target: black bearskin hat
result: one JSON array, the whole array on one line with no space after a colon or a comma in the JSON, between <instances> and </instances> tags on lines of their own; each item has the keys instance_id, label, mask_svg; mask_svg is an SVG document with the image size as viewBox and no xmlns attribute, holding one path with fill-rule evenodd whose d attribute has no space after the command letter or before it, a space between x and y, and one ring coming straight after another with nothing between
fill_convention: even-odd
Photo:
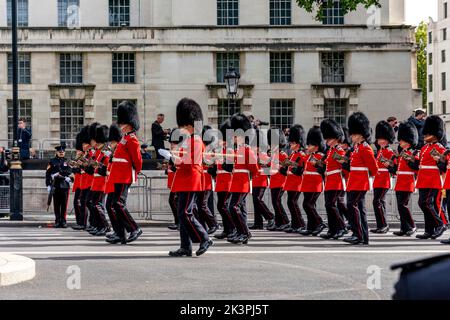
<instances>
[{"instance_id":1,"label":"black bearskin hat","mask_svg":"<svg viewBox=\"0 0 450 320\"><path fill-rule=\"evenodd\" d=\"M219 131L220 131L222 135L222 139L225 140L226 140L227 130L230 130L231 128L231 123L230 119L226 119L219 127Z\"/></svg>"},{"instance_id":2,"label":"black bearskin hat","mask_svg":"<svg viewBox=\"0 0 450 320\"><path fill-rule=\"evenodd\" d=\"M231 126L233 130L235 130L242 129L244 132L248 130L252 129L252 125L248 117L243 114L239 113L232 115L230 122L231 120Z\"/></svg>"},{"instance_id":3,"label":"black bearskin hat","mask_svg":"<svg viewBox=\"0 0 450 320\"><path fill-rule=\"evenodd\" d=\"M95 138L94 140L98 143L102 144L107 142L109 137L109 130L108 126L104 125L101 125L96 127L96 131Z\"/></svg>"},{"instance_id":4,"label":"black bearskin hat","mask_svg":"<svg viewBox=\"0 0 450 320\"><path fill-rule=\"evenodd\" d=\"M320 127L322 134L324 139L336 139L340 141L343 141L344 137L344 133L342 128L335 120L331 119L326 119L321 122Z\"/></svg>"},{"instance_id":5,"label":"black bearskin hat","mask_svg":"<svg viewBox=\"0 0 450 320\"><path fill-rule=\"evenodd\" d=\"M131 126L137 132L140 128L139 114L138 113L137 108L132 102L128 101L124 101L119 104L117 111L117 124L119 125L123 124L127 124Z\"/></svg>"},{"instance_id":6,"label":"black bearskin hat","mask_svg":"<svg viewBox=\"0 0 450 320\"><path fill-rule=\"evenodd\" d=\"M305 140L305 132L304 128L300 125L296 124L298 125L294 125L290 128L289 133L288 142L293 142L298 144L302 147L300 148L304 148L306 147Z\"/></svg>"},{"instance_id":7,"label":"black bearskin hat","mask_svg":"<svg viewBox=\"0 0 450 320\"><path fill-rule=\"evenodd\" d=\"M89 134L89 140L95 140L96 134L96 130L99 125L100 127L100 123L96 122L95 122L91 124L90 123L88 132Z\"/></svg>"},{"instance_id":8,"label":"black bearskin hat","mask_svg":"<svg viewBox=\"0 0 450 320\"><path fill-rule=\"evenodd\" d=\"M307 142L306 140L307 145L319 146L319 151L324 151L325 149L325 144L322 133L319 126L313 126L309 131L307 135Z\"/></svg>"},{"instance_id":9,"label":"black bearskin hat","mask_svg":"<svg viewBox=\"0 0 450 320\"><path fill-rule=\"evenodd\" d=\"M445 133L445 126L444 122L440 117L436 115L433 115L426 118L422 133L423 133L424 137L426 135L431 135L436 137L439 142L442 141L446 134Z\"/></svg>"},{"instance_id":10,"label":"black bearskin hat","mask_svg":"<svg viewBox=\"0 0 450 320\"><path fill-rule=\"evenodd\" d=\"M90 144L89 126L84 126L81 130L79 134L80 136L80 140L82 144Z\"/></svg>"},{"instance_id":11,"label":"black bearskin hat","mask_svg":"<svg viewBox=\"0 0 450 320\"><path fill-rule=\"evenodd\" d=\"M355 112L349 117L348 122L349 135L359 134L363 136L365 140L369 140L371 136L370 122L369 120L364 113L360 112Z\"/></svg>"},{"instance_id":12,"label":"black bearskin hat","mask_svg":"<svg viewBox=\"0 0 450 320\"><path fill-rule=\"evenodd\" d=\"M189 125L194 126L196 121L203 121L203 114L201 109L197 102L188 98L184 98L178 102L176 109L176 115L177 125L180 127Z\"/></svg>"},{"instance_id":13,"label":"black bearskin hat","mask_svg":"<svg viewBox=\"0 0 450 320\"><path fill-rule=\"evenodd\" d=\"M341 142L342 144L346 144L350 146L351 145L351 141L348 128L346 127L342 127L342 128L344 135L343 140Z\"/></svg>"},{"instance_id":14,"label":"black bearskin hat","mask_svg":"<svg viewBox=\"0 0 450 320\"><path fill-rule=\"evenodd\" d=\"M412 147L416 147L418 143L418 133L417 129L413 123L408 121L400 123L398 131L398 141L402 140L410 144L411 144Z\"/></svg>"},{"instance_id":15,"label":"black bearskin hat","mask_svg":"<svg viewBox=\"0 0 450 320\"><path fill-rule=\"evenodd\" d=\"M109 132L108 141L120 142L122 139L122 133L120 129L116 124L112 124L109 129Z\"/></svg>"},{"instance_id":16,"label":"black bearskin hat","mask_svg":"<svg viewBox=\"0 0 450 320\"><path fill-rule=\"evenodd\" d=\"M216 143L217 135L217 131L212 128L212 127L208 125L204 125L202 131L202 139L205 145L208 146L212 144L213 142Z\"/></svg>"},{"instance_id":17,"label":"black bearskin hat","mask_svg":"<svg viewBox=\"0 0 450 320\"><path fill-rule=\"evenodd\" d=\"M387 121L381 121L377 123L375 133L376 131L375 138L378 139L383 139L387 140L390 144L394 143L395 139L395 131Z\"/></svg>"},{"instance_id":18,"label":"black bearskin hat","mask_svg":"<svg viewBox=\"0 0 450 320\"><path fill-rule=\"evenodd\" d=\"M75 149L79 151L83 151L82 144L83 142L82 141L81 132L80 132L76 135L75 148Z\"/></svg>"},{"instance_id":19,"label":"black bearskin hat","mask_svg":"<svg viewBox=\"0 0 450 320\"><path fill-rule=\"evenodd\" d=\"M285 134L278 128L272 128L268 130L267 135L267 141L269 145L269 148L272 144L272 135L273 133L275 138L276 137L278 136L279 140L279 147L280 149L284 148L287 144L287 140Z\"/></svg>"}]
</instances>

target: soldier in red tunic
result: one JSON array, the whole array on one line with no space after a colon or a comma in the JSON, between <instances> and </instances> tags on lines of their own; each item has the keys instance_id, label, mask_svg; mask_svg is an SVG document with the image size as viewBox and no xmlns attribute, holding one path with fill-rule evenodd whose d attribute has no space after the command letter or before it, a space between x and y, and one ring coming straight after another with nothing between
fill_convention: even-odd
<instances>
[{"instance_id":1,"label":"soldier in red tunic","mask_svg":"<svg viewBox=\"0 0 450 320\"><path fill-rule=\"evenodd\" d=\"M194 208L196 204L196 199L198 192L204 191L203 180L203 153L205 148L200 135L201 129L196 132L196 122L203 122L203 114L199 105L194 101L185 97L178 104L176 108L176 117L180 132L184 138L183 142L178 145L178 153L174 155L174 162L177 168L172 187L172 192L177 192L178 202L177 206L180 225L180 235L181 245L179 249L174 251L170 251L169 255L173 257L192 256L192 242L200 244L199 248L196 253L197 256L204 254L213 243L206 231L194 215Z\"/></svg>"},{"instance_id":2,"label":"soldier in red tunic","mask_svg":"<svg viewBox=\"0 0 450 320\"><path fill-rule=\"evenodd\" d=\"M230 212L236 227L237 234L235 238L228 241L235 244L247 244L252 235L247 225L247 214L246 199L250 191L251 183L251 179L259 174L259 166L257 162L257 157L246 142L246 137L241 134L247 135L252 128L250 120L243 114L236 114L231 117L231 126L235 133L235 139L236 155L234 160L233 177L232 183L230 189L231 194L230 205ZM254 138L254 130L253 131L253 136L249 137L250 141Z\"/></svg>"},{"instance_id":3,"label":"soldier in red tunic","mask_svg":"<svg viewBox=\"0 0 450 320\"><path fill-rule=\"evenodd\" d=\"M263 218L268 221L267 228L271 228L274 224L274 216L273 214L263 200L265 192L268 187L269 183L268 177L271 172L267 172L270 168L270 158L267 153L267 137L266 133L260 130L256 130L256 135L258 143L253 149L258 158L258 163L260 166L260 171L258 175L252 179L252 193L254 212L254 224L248 228L251 230L260 230L264 229L263 222Z\"/></svg>"},{"instance_id":4,"label":"soldier in red tunic","mask_svg":"<svg viewBox=\"0 0 450 320\"><path fill-rule=\"evenodd\" d=\"M270 146L271 162L270 173L271 173L269 186L271 193L271 199L275 217L275 224L271 227L267 227L267 230L272 231L283 231L290 227L290 221L286 213L282 200L284 192L284 187L287 177L288 168L282 164L288 159L288 155L283 150L286 146L286 136L278 129L270 129L268 133L268 141ZM278 138L279 142L277 145L276 141L271 142L273 136Z\"/></svg>"},{"instance_id":5,"label":"soldier in red tunic","mask_svg":"<svg viewBox=\"0 0 450 320\"><path fill-rule=\"evenodd\" d=\"M401 226L399 231L392 233L397 236L412 236L416 231L416 225L409 208L409 203L411 196L415 190L415 177L417 173L417 167L415 163L418 158L419 152L415 150L418 143L418 131L414 124L410 122L404 122L399 125L398 136L399 145L401 149L401 153L398 157L396 166L396 172L397 178L395 188L397 202L397 206L400 217Z\"/></svg>"},{"instance_id":6,"label":"soldier in red tunic","mask_svg":"<svg viewBox=\"0 0 450 320\"><path fill-rule=\"evenodd\" d=\"M373 202L373 206L377 225L377 229L371 229L370 232L377 234L386 234L389 230L388 223L386 217L386 203L385 198L387 193L391 187L391 174L389 170L390 168L394 168L395 162L395 156L393 150L388 146L393 143L395 139L395 134L394 130L388 122L384 121L380 121L376 127L376 137L379 148L376 157L378 168L377 174L375 176L373 184L374 193Z\"/></svg>"},{"instance_id":7,"label":"soldier in red tunic","mask_svg":"<svg viewBox=\"0 0 450 320\"><path fill-rule=\"evenodd\" d=\"M176 167L171 158L164 173L168 176L167 183L167 187L170 191L169 198L168 202L174 217L174 224L169 225L168 228L171 230L179 230L179 223L177 205L177 196L175 192L172 192L172 187L174 178L176 171ZM174 139L174 132L176 132L176 129L172 129L169 137L170 149L175 150L177 146L180 142L180 139Z\"/></svg>"},{"instance_id":8,"label":"soldier in red tunic","mask_svg":"<svg viewBox=\"0 0 450 320\"><path fill-rule=\"evenodd\" d=\"M307 152L304 158L304 169L301 190L304 196L303 207L306 213L308 219L306 229L299 232L301 235L310 236L308 235L318 236L326 227L316 208L316 203L323 189L323 178L319 167L323 166L325 143L319 126L315 126L309 130L307 137Z\"/></svg>"},{"instance_id":9,"label":"soldier in red tunic","mask_svg":"<svg viewBox=\"0 0 450 320\"><path fill-rule=\"evenodd\" d=\"M285 184L283 190L288 193L287 203L291 216L291 226L283 231L288 233L297 233L306 230L306 225L301 213L301 211L298 203L301 192L302 179L304 168L304 161L305 155L303 151L306 147L305 139L305 131L301 125L295 125L290 128L288 140L292 152L289 158L290 164L287 165L288 170Z\"/></svg>"},{"instance_id":10,"label":"soldier in red tunic","mask_svg":"<svg viewBox=\"0 0 450 320\"><path fill-rule=\"evenodd\" d=\"M80 136L81 142L84 155L82 156L83 160L77 160L81 170L80 188L81 190L80 199L81 219L84 230L89 231L93 229L93 226L88 226L88 218L89 214L88 202L90 191L92 185L93 173L93 168L87 166L87 162L92 158L94 154L91 148L89 132L89 126L86 126L81 129ZM89 173L92 172L92 174Z\"/></svg>"},{"instance_id":11,"label":"soldier in red tunic","mask_svg":"<svg viewBox=\"0 0 450 320\"><path fill-rule=\"evenodd\" d=\"M325 190L324 194L325 198L325 206L327 214L328 228L328 232L320 236L324 239L333 239L337 240L344 236L346 232L346 225L338 207L339 200L345 190L345 180L341 163L337 161L336 156L341 157L345 157L345 150L339 145L344 139L344 133L340 125L335 120L327 119L320 124L321 131L328 146L328 150L324 160L325 168Z\"/></svg>"},{"instance_id":12,"label":"soldier in red tunic","mask_svg":"<svg viewBox=\"0 0 450 320\"><path fill-rule=\"evenodd\" d=\"M440 143L445 137L445 125L442 119L438 116L431 116L426 119L423 130L424 139L426 144L421 149L419 160L419 168L416 186L419 191L419 206L424 213L425 223L425 230L424 234L415 236L419 239L435 239L440 238L446 229L444 222L445 218L440 211L440 194L442 187L441 170L438 166L440 157L433 154L443 154L446 150L444 146Z\"/></svg>"},{"instance_id":13,"label":"soldier in red tunic","mask_svg":"<svg viewBox=\"0 0 450 320\"><path fill-rule=\"evenodd\" d=\"M378 168L377 163L374 156L374 152L368 142L371 135L370 123L367 117L362 112L356 112L349 117L348 122L349 133L354 147L350 160L350 171L347 189L347 205L349 212L352 217L352 228L354 232L352 236L344 239L344 241L353 245L364 244L369 244L369 237L367 221L367 214L365 206L365 196L367 192L371 188L370 183L370 177L376 175Z\"/></svg>"},{"instance_id":14,"label":"soldier in red tunic","mask_svg":"<svg viewBox=\"0 0 450 320\"><path fill-rule=\"evenodd\" d=\"M81 172L81 168L76 164L72 167L72 171L74 174L74 182L72 191L74 194L73 205L75 213L76 221L76 225L72 226L72 229L77 230L82 230L86 227L83 226L84 222L84 217L82 213L81 202L81 178L82 180ZM83 150L81 138L81 133L78 133L76 137L75 150L76 148L76 159L83 155Z\"/></svg>"},{"instance_id":15,"label":"soldier in red tunic","mask_svg":"<svg viewBox=\"0 0 450 320\"><path fill-rule=\"evenodd\" d=\"M114 185L114 193L112 203L112 207L118 219L119 228L116 241L119 241L123 244L135 241L143 233L133 218L127 208L127 198L130 185L137 181L137 176L142 168L142 158L140 150L140 144L135 133L140 129L139 118L136 106L128 101L125 101L118 105L117 116L117 122L123 135L122 139L118 144L113 156L110 176L109 178ZM125 237L126 230L132 230L127 240Z\"/></svg>"}]
</instances>

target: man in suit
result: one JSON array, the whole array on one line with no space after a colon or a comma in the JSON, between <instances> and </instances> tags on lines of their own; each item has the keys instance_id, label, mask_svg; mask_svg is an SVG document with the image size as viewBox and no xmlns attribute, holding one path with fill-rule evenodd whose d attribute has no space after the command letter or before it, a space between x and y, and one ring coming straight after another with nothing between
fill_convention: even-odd
<instances>
[{"instance_id":1,"label":"man in suit","mask_svg":"<svg viewBox=\"0 0 450 320\"><path fill-rule=\"evenodd\" d=\"M22 117L19 121L17 131L18 146L20 149L20 155L21 159L26 160L30 158L30 143L32 135L31 130L27 126L26 120Z\"/></svg>"},{"instance_id":2,"label":"man in suit","mask_svg":"<svg viewBox=\"0 0 450 320\"><path fill-rule=\"evenodd\" d=\"M159 149L164 149L165 146L164 143L168 134L169 134L169 130L164 130L161 125L164 121L164 114L159 114L158 113L156 121L152 124L151 132L152 130L152 145L155 149L156 155L157 155L157 159L163 159L163 157L158 153Z\"/></svg>"}]
</instances>

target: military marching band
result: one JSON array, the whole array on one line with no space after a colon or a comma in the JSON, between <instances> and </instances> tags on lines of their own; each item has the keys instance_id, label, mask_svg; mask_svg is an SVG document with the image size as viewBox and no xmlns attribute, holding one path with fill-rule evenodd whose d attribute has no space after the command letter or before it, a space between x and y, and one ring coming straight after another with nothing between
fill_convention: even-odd
<instances>
[{"instance_id":1,"label":"military marching band","mask_svg":"<svg viewBox=\"0 0 450 320\"><path fill-rule=\"evenodd\" d=\"M443 190L450 196L450 152L446 148L445 128L443 120L437 116L431 116L426 119L423 131L425 145L418 150L418 131L411 122L401 122L397 134L387 121L381 121L376 124L374 138L369 119L359 111L348 117L347 127L343 127L333 120L327 119L307 132L300 124L292 125L287 138L274 128L265 131L254 127L246 114L235 114L221 124L218 131L204 125L201 107L193 100L184 97L176 107L177 130L172 130L169 138L170 150L164 150L170 208L175 221L169 228L180 232L180 248L169 252L172 257L192 256L192 243L198 243L197 256L204 254L213 244L211 237L234 244L248 245L254 230L266 229L275 232L284 232L333 240L341 239L349 245L369 245L369 233L385 234L390 230L386 210L386 196L391 189L395 192L401 228L392 234L399 237L411 237L418 231L409 207L412 194L417 190L419 194L418 204L424 215L425 230L417 239L438 239L447 229L448 220L443 207ZM128 210L127 201L128 191L142 169L142 159L137 135L140 125L136 106L129 102L122 102L117 109L117 124L107 126L95 123L82 128L76 138L76 157L69 161L65 158L65 145L57 146L56 157L48 163L46 179L49 195L49 205L53 199L55 216L55 228L67 228L66 218L70 187L72 183L73 201L76 220L75 230L85 230L94 236L104 236L109 244L125 244L136 241L143 232ZM377 226L369 230L365 196L369 190L373 191L373 209ZM323 192L325 201L326 223L317 211L317 200ZM219 226L211 202L215 192L223 228L218 232ZM247 199L250 193L253 202L254 220L253 225L248 224ZM270 192L273 212L264 201L265 192ZM287 211L282 196L287 193ZM450 197L446 197L446 206L450 209ZM303 195L303 204L299 205L300 195ZM450 245L450 239L440 242Z\"/></svg>"}]
</instances>

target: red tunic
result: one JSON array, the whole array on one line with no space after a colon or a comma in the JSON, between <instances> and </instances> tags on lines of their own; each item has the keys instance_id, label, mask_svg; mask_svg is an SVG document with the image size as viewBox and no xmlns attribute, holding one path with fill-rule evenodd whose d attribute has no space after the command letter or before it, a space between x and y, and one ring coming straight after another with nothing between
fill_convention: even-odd
<instances>
[{"instance_id":1,"label":"red tunic","mask_svg":"<svg viewBox=\"0 0 450 320\"><path fill-rule=\"evenodd\" d=\"M381 156L385 158L386 159L391 160L394 155L394 152L389 148L383 148L378 152L377 159L378 170L377 173L374 179L373 188L388 189L392 188L391 187L391 174L390 174L388 169L380 160Z\"/></svg>"},{"instance_id":2,"label":"red tunic","mask_svg":"<svg viewBox=\"0 0 450 320\"><path fill-rule=\"evenodd\" d=\"M445 177L444 186L443 184L443 189L448 190L450 189L450 170L449 172L450 164L450 154L446 156L447 162L447 169ZM450 194L449 195L450 197Z\"/></svg>"},{"instance_id":3,"label":"red tunic","mask_svg":"<svg viewBox=\"0 0 450 320\"><path fill-rule=\"evenodd\" d=\"M203 165L203 179L204 191L209 191L213 189L212 177L207 171L208 167L207 165Z\"/></svg>"},{"instance_id":4,"label":"red tunic","mask_svg":"<svg viewBox=\"0 0 450 320\"><path fill-rule=\"evenodd\" d=\"M275 189L280 188L282 189L284 187L287 177L283 175L279 172L280 166L281 163L285 161L288 157L288 156L285 152L281 151L279 153L275 154L272 155L273 159L277 159L275 158L278 157L278 163L275 162L277 161L271 161L271 166L270 189Z\"/></svg>"},{"instance_id":5,"label":"red tunic","mask_svg":"<svg viewBox=\"0 0 450 320\"><path fill-rule=\"evenodd\" d=\"M78 191L76 190L80 189L81 183L81 175L80 173L76 173L75 175L74 173L74 181L72 191L73 192Z\"/></svg>"},{"instance_id":6,"label":"red tunic","mask_svg":"<svg viewBox=\"0 0 450 320\"><path fill-rule=\"evenodd\" d=\"M217 171L216 182L215 191L218 192L229 192L229 191L231 187L232 177L232 173L224 170L223 169L221 164L217 164Z\"/></svg>"},{"instance_id":7,"label":"red tunic","mask_svg":"<svg viewBox=\"0 0 450 320\"><path fill-rule=\"evenodd\" d=\"M285 182L283 190L287 191L291 191L300 192L302 184L303 176L299 176L292 173L292 171L293 167L291 165L288 170L288 175ZM299 163L300 167L304 165L304 159L305 155L301 152L293 152L290 157L290 161Z\"/></svg>"},{"instance_id":8,"label":"red tunic","mask_svg":"<svg viewBox=\"0 0 450 320\"><path fill-rule=\"evenodd\" d=\"M171 190L175 174L175 172L173 172L170 168L170 166L167 170L167 176L168 174L167 183L167 187L170 191Z\"/></svg>"},{"instance_id":9,"label":"red tunic","mask_svg":"<svg viewBox=\"0 0 450 320\"><path fill-rule=\"evenodd\" d=\"M82 178L80 186L80 189L84 190L90 188L91 188L94 176L90 174L89 174L82 170ZM87 160L89 160L95 156L95 150L93 149L91 149L87 151L85 156Z\"/></svg>"},{"instance_id":10,"label":"red tunic","mask_svg":"<svg viewBox=\"0 0 450 320\"><path fill-rule=\"evenodd\" d=\"M114 184L132 184L137 180L137 176L142 169L142 156L140 150L140 144L134 132L130 132L125 135L117 145L112 162L113 162L111 169L110 178Z\"/></svg>"},{"instance_id":11,"label":"red tunic","mask_svg":"<svg viewBox=\"0 0 450 320\"><path fill-rule=\"evenodd\" d=\"M114 184L110 178L110 173L112 165L112 163L111 161L108 163L107 174L105 189L105 194L113 193L114 191Z\"/></svg>"},{"instance_id":12,"label":"red tunic","mask_svg":"<svg viewBox=\"0 0 450 320\"><path fill-rule=\"evenodd\" d=\"M91 190L94 191L101 192L105 193L107 177L103 176L98 173L99 169L100 168L96 168L95 170L93 182ZM108 166L110 157L111 155L110 151L106 150L102 151L98 149L98 154L96 158L96 161L103 164L104 166Z\"/></svg>"},{"instance_id":13,"label":"red tunic","mask_svg":"<svg viewBox=\"0 0 450 320\"><path fill-rule=\"evenodd\" d=\"M203 167L202 163L203 159L204 145L199 136L192 135L191 138L179 145L179 157L175 159L175 164L177 167L172 186L172 192L197 192L204 191L203 176Z\"/></svg>"},{"instance_id":14,"label":"red tunic","mask_svg":"<svg viewBox=\"0 0 450 320\"><path fill-rule=\"evenodd\" d=\"M259 167L256 156L249 146L243 145L244 146L239 146L236 152L237 157L235 159L233 171L233 177L230 189L230 192L235 193L250 193L250 184L251 178L259 174Z\"/></svg>"},{"instance_id":15,"label":"red tunic","mask_svg":"<svg viewBox=\"0 0 450 320\"><path fill-rule=\"evenodd\" d=\"M268 181L268 176L266 170L267 168L260 167L259 174L252 179L252 186L256 188L267 188L269 184ZM259 157L261 162L270 166L270 160L269 156L265 153L264 152L260 152Z\"/></svg>"},{"instance_id":16,"label":"red tunic","mask_svg":"<svg viewBox=\"0 0 450 320\"><path fill-rule=\"evenodd\" d=\"M301 187L301 192L313 193L322 192L323 190L323 181L322 176L312 162L313 158L317 160L321 160L324 154L319 153L315 153L310 155L306 155L304 159L305 165L305 169L303 175L303 179Z\"/></svg>"},{"instance_id":17,"label":"red tunic","mask_svg":"<svg viewBox=\"0 0 450 320\"><path fill-rule=\"evenodd\" d=\"M377 174L378 167L375 159L373 150L368 143L364 142L356 146L351 154L350 167L351 165L350 172L348 182L347 191L366 191L370 190L370 184L369 177Z\"/></svg>"},{"instance_id":18,"label":"red tunic","mask_svg":"<svg viewBox=\"0 0 450 320\"><path fill-rule=\"evenodd\" d=\"M410 192L414 192L415 188L415 176L418 172L412 169L411 169L406 160L399 156L398 161L398 168L396 172L397 178L395 186L395 191ZM413 150L407 150L405 154L413 155ZM418 160L418 156L414 157Z\"/></svg>"},{"instance_id":19,"label":"red tunic","mask_svg":"<svg viewBox=\"0 0 450 320\"><path fill-rule=\"evenodd\" d=\"M426 144L421 150L419 158L420 160L420 165L417 179L416 188L419 189L442 189L442 183L441 174L436 161L431 155L430 152L434 149L440 153L443 154L446 150L441 144L437 143L432 143L430 144Z\"/></svg>"},{"instance_id":20,"label":"red tunic","mask_svg":"<svg viewBox=\"0 0 450 320\"><path fill-rule=\"evenodd\" d=\"M324 161L326 165L325 180L325 191L341 191L345 190L345 180L341 163L340 163L332 157L336 153L344 157L346 153L340 146L335 146L337 147L332 147L328 149L327 155Z\"/></svg>"}]
</instances>

